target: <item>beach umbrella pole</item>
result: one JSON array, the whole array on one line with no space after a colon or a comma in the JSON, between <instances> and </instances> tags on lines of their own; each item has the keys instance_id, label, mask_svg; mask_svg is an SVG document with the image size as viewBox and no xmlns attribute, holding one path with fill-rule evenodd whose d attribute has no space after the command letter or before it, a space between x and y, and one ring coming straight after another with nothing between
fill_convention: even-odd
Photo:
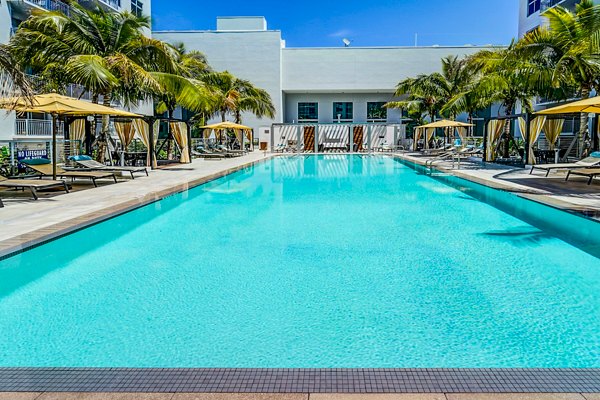
<instances>
[{"instance_id":1,"label":"beach umbrella pole","mask_svg":"<svg viewBox=\"0 0 600 400\"><path fill-rule=\"evenodd\" d=\"M53 180L56 180L57 162L57 133L58 129L57 120L57 114L53 113L52 116L52 162Z\"/></svg>"}]
</instances>

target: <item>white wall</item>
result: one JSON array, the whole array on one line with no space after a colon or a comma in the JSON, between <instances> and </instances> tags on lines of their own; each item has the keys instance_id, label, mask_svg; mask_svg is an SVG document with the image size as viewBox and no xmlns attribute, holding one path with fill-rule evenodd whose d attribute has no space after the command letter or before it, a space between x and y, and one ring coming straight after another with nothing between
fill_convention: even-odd
<instances>
[{"instance_id":1,"label":"white wall","mask_svg":"<svg viewBox=\"0 0 600 400\"><path fill-rule=\"evenodd\" d=\"M255 85L269 92L271 96L276 109L276 116L274 120L266 119L258 119L248 114L243 114L243 123L254 128L269 126L275 122L282 122L282 115L281 66L281 31L230 31L226 32L214 31L190 31L176 32L164 31L153 33L153 37L173 44L183 43L188 50L197 50L204 53L213 69L220 71L227 70L236 76L250 81Z\"/></svg>"},{"instance_id":2,"label":"white wall","mask_svg":"<svg viewBox=\"0 0 600 400\"><path fill-rule=\"evenodd\" d=\"M333 102L353 102L353 122L358 123L363 123L367 122L367 102L390 102L393 98L393 93L387 93L286 93L285 98L285 113L284 122L289 123L298 122L298 102L318 102L319 120L320 123L328 123L337 122L337 115L333 115ZM400 111L391 109L388 112L388 117L387 122L392 123L400 123Z\"/></svg>"},{"instance_id":3,"label":"white wall","mask_svg":"<svg viewBox=\"0 0 600 400\"><path fill-rule=\"evenodd\" d=\"M518 31L519 38L524 36L527 32L533 29L542 24L543 20L539 12L537 12L528 17L527 15L528 11L528 0L520 0L519 3L519 33Z\"/></svg>"},{"instance_id":4,"label":"white wall","mask_svg":"<svg viewBox=\"0 0 600 400\"><path fill-rule=\"evenodd\" d=\"M392 93L398 82L409 77L441 71L441 58L451 55L465 56L479 51L483 47L450 47L362 48L339 48L303 48L283 49L283 77L282 89L288 93L322 92L329 93L335 92L368 93Z\"/></svg>"},{"instance_id":5,"label":"white wall","mask_svg":"<svg viewBox=\"0 0 600 400\"><path fill-rule=\"evenodd\" d=\"M217 17L217 31L267 31L267 23L264 17Z\"/></svg>"}]
</instances>

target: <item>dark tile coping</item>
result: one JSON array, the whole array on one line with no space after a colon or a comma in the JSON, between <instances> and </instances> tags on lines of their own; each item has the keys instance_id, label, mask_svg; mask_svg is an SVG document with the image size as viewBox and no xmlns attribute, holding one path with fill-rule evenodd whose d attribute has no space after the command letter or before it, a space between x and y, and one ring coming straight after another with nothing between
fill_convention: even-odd
<instances>
[{"instance_id":1,"label":"dark tile coping","mask_svg":"<svg viewBox=\"0 0 600 400\"><path fill-rule=\"evenodd\" d=\"M238 166L225 169L216 173L173 186L164 190L149 193L142 197L119 203L103 209L24 234L0 241L0 261L74 232L121 215L139 208L161 200L165 198L191 189L239 171L270 159L271 155L264 158L245 163Z\"/></svg>"},{"instance_id":2,"label":"dark tile coping","mask_svg":"<svg viewBox=\"0 0 600 400\"><path fill-rule=\"evenodd\" d=\"M212 393L583 393L600 393L600 369L138 369L116 368L98 369L88 368L0 368L0 392L127 392Z\"/></svg>"}]
</instances>

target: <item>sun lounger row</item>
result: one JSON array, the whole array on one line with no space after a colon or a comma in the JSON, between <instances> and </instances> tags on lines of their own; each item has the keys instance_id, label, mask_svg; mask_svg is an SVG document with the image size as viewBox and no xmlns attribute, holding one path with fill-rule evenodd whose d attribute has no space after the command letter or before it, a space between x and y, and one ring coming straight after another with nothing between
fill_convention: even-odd
<instances>
[{"instance_id":1,"label":"sun lounger row","mask_svg":"<svg viewBox=\"0 0 600 400\"><path fill-rule=\"evenodd\" d=\"M426 165L432 165L436 162L448 160L461 161L470 157L474 157L483 154L483 149L479 147L466 147L458 150L454 149L442 151L436 153L434 158L426 161ZM429 154L430 157L433 154Z\"/></svg>"},{"instance_id":2,"label":"sun lounger row","mask_svg":"<svg viewBox=\"0 0 600 400\"><path fill-rule=\"evenodd\" d=\"M552 170L565 169L570 169L587 168L597 166L600 164L600 153L596 152L591 154L590 156L583 159L574 163L569 163L547 164L536 165L532 166L530 173L531 175L536 169L546 171L546 175L547 177Z\"/></svg>"},{"instance_id":3,"label":"sun lounger row","mask_svg":"<svg viewBox=\"0 0 600 400\"><path fill-rule=\"evenodd\" d=\"M73 181L76 179L85 179L90 180L94 187L97 187L97 180L104 179L109 179L117 183L117 173L128 172L134 180L134 173L145 173L148 177L148 172L146 167L121 167L107 166L92 159L88 156L74 156L69 159L73 161L83 168L79 169L65 169L59 166L56 167L56 178L69 178ZM51 188L60 187L64 189L66 193L69 193L69 187L66 180L60 179L41 179L53 176L53 167L50 161L46 159L34 159L21 161L30 169L33 170L39 179L9 179L0 175L0 187L25 190L29 189L34 200L38 199L37 191ZM0 201L0 207L4 207L2 201Z\"/></svg>"},{"instance_id":4,"label":"sun lounger row","mask_svg":"<svg viewBox=\"0 0 600 400\"><path fill-rule=\"evenodd\" d=\"M200 158L210 159L214 159L231 158L240 156L246 154L246 151L242 150L235 150L229 149L221 145L219 145L209 150L202 146L198 146L195 151L192 152L192 156L193 155Z\"/></svg>"}]
</instances>

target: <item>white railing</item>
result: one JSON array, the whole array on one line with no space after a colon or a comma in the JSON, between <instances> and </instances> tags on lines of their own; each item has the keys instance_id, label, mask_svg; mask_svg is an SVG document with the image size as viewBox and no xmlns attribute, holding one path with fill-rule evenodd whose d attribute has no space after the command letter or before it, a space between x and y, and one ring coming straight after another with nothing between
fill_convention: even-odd
<instances>
[{"instance_id":1,"label":"white railing","mask_svg":"<svg viewBox=\"0 0 600 400\"><path fill-rule=\"evenodd\" d=\"M579 1L573 0L568 1L566 0L542 0L541 3L541 11L543 12L550 8L551 8L555 6L560 5L568 8L573 6Z\"/></svg>"},{"instance_id":2,"label":"white railing","mask_svg":"<svg viewBox=\"0 0 600 400\"><path fill-rule=\"evenodd\" d=\"M106 3L116 9L120 9L121 3L119 0L100 0L105 3Z\"/></svg>"},{"instance_id":3,"label":"white railing","mask_svg":"<svg viewBox=\"0 0 600 400\"><path fill-rule=\"evenodd\" d=\"M15 123L15 136L34 137L52 137L52 120L22 119L17 119ZM59 121L58 126L58 135L63 137L64 127L63 122Z\"/></svg>"}]
</instances>

